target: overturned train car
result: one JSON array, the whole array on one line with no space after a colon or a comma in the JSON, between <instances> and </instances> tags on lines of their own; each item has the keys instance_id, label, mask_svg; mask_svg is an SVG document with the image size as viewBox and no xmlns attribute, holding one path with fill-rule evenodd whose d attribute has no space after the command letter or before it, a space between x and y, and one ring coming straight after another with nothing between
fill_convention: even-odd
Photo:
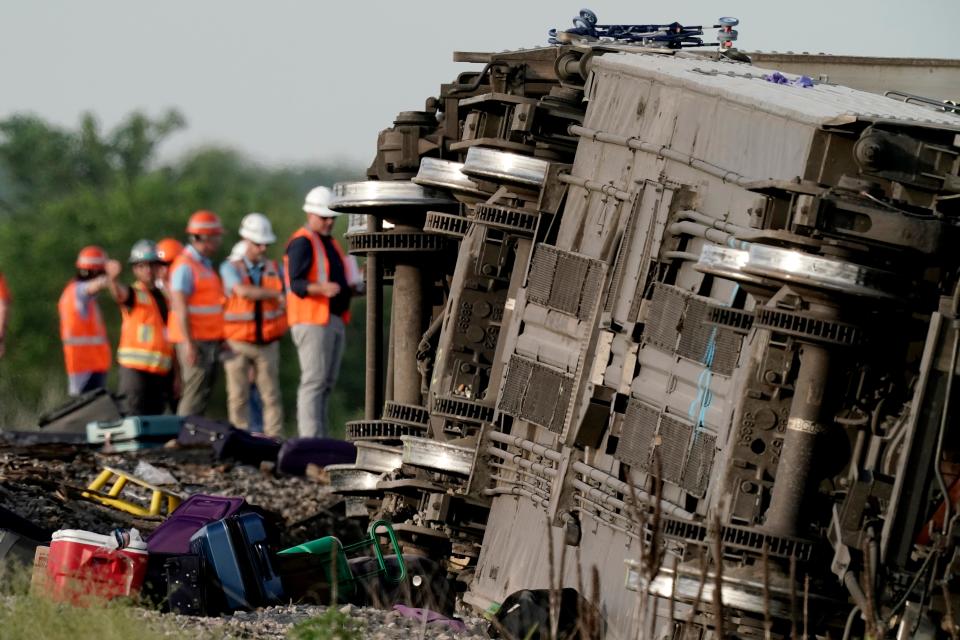
<instances>
[{"instance_id":1,"label":"overturned train car","mask_svg":"<svg viewBox=\"0 0 960 640\"><path fill-rule=\"evenodd\" d=\"M366 419L346 426L359 451L357 465L331 469L334 486L347 497L351 514L391 518L406 548L443 558L465 602L485 610L519 589L570 586L598 605L607 637L956 637L956 547L960 467L953 382L960 350L957 221L960 210L960 116L834 85L799 86L770 83L750 64L678 52L595 44L562 46L495 54L455 54L458 61L485 65L443 85L422 111L403 112L380 136L367 181L337 184L334 208L351 215L350 251L366 257L368 327L389 329L368 331Z\"/></svg>"}]
</instances>

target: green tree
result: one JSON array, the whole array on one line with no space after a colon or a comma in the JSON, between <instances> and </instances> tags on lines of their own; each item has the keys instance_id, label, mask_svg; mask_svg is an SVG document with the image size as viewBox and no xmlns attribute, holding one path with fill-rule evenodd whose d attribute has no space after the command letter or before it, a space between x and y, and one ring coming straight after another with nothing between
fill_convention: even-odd
<instances>
[{"instance_id":1,"label":"green tree","mask_svg":"<svg viewBox=\"0 0 960 640\"><path fill-rule=\"evenodd\" d=\"M5 273L14 297L6 356L0 362L0 428L27 428L41 411L62 401L66 394L56 303L63 288L73 274L76 253L88 243L103 246L111 255L124 261L132 244L140 238L181 237L190 212L202 208L218 212L227 228L222 258L236 240L240 218L251 210L268 214L281 241L269 254L280 261L285 240L303 221L301 202L308 187L357 177L362 171L354 167L326 165L276 169L262 167L230 149L202 148L171 164L157 164L157 147L186 124L180 114L172 110L155 119L135 112L104 134L93 116L85 115L76 131L60 128L31 115L16 115L0 121L0 269ZM363 404L363 367L356 365L363 360L363 300L354 301L354 321L348 329L348 348L342 373L332 401L331 417L335 426L358 416ZM295 350L288 337L281 344L281 377L288 431L294 432L296 389L299 373ZM114 345L119 334L119 314L113 302L105 298L100 301ZM226 417L221 381L220 392L211 405L211 414ZM338 225L339 234L345 230L345 220Z\"/></svg>"}]
</instances>

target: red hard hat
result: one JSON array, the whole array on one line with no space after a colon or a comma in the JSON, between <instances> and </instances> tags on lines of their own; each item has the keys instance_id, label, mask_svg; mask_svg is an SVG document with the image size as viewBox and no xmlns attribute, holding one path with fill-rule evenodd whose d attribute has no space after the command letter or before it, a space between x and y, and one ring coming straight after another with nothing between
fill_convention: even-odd
<instances>
[{"instance_id":1,"label":"red hard hat","mask_svg":"<svg viewBox=\"0 0 960 640\"><path fill-rule=\"evenodd\" d=\"M187 224L186 233L193 235L219 235L223 233L223 228L220 219L215 213L205 210L201 210L192 214Z\"/></svg>"},{"instance_id":2,"label":"red hard hat","mask_svg":"<svg viewBox=\"0 0 960 640\"><path fill-rule=\"evenodd\" d=\"M79 253L75 264L77 269L90 270L104 270L108 258L107 254L101 247L92 245L83 248Z\"/></svg>"},{"instance_id":3,"label":"red hard hat","mask_svg":"<svg viewBox=\"0 0 960 640\"><path fill-rule=\"evenodd\" d=\"M161 262L169 264L183 251L183 244L174 238L164 238L157 243L157 252Z\"/></svg>"}]
</instances>

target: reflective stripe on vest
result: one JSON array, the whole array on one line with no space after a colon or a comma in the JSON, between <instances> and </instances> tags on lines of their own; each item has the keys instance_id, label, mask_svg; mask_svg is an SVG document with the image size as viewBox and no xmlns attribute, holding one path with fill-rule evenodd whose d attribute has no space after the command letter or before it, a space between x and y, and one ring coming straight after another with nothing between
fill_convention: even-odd
<instances>
[{"instance_id":1,"label":"reflective stripe on vest","mask_svg":"<svg viewBox=\"0 0 960 640\"><path fill-rule=\"evenodd\" d=\"M320 294L310 294L303 298L293 293L290 284L290 270L289 259L285 252L284 259L285 276L287 288L287 318L290 325L304 324L325 325L329 323L329 298ZM326 282L329 271L329 261L323 245L315 233L302 226L288 240L287 247L297 238L304 237L310 241L313 251L313 258L307 279L309 283ZM343 263L348 282L350 281L346 257L336 240L331 240ZM345 324L350 322L350 313L348 309L340 316Z\"/></svg>"},{"instance_id":2,"label":"reflective stripe on vest","mask_svg":"<svg viewBox=\"0 0 960 640\"><path fill-rule=\"evenodd\" d=\"M224 337L229 340L254 343L270 343L282 337L287 331L286 315L278 299L260 300L252 300L239 295L235 287L226 303L224 318ZM266 260L262 272L259 287L277 292L283 292L284 284L279 275L279 270L275 261ZM252 279L243 260L231 262L237 270L244 285L253 285ZM260 308L259 334L258 329L257 312Z\"/></svg>"},{"instance_id":3,"label":"reflective stripe on vest","mask_svg":"<svg viewBox=\"0 0 960 640\"><path fill-rule=\"evenodd\" d=\"M182 265L186 265L192 272L193 291L187 298L188 324L192 340L214 341L223 339L223 290L218 274L212 269L196 259L191 250L185 249L174 261L169 271L173 273ZM177 313L171 309L168 319L169 342L184 342L184 337L181 331Z\"/></svg>"},{"instance_id":4,"label":"reflective stripe on vest","mask_svg":"<svg viewBox=\"0 0 960 640\"><path fill-rule=\"evenodd\" d=\"M63 344L76 346L83 345L95 345L106 344L108 340L104 337L94 336L82 336L78 337L71 337L62 339Z\"/></svg>"},{"instance_id":5,"label":"reflective stripe on vest","mask_svg":"<svg viewBox=\"0 0 960 640\"><path fill-rule=\"evenodd\" d=\"M98 304L92 297L86 302L83 315L76 308L78 281L71 281L64 290L58 302L58 308L60 319L60 330L67 374L73 374L87 372L105 372L109 370L111 362L111 353L105 328Z\"/></svg>"},{"instance_id":6,"label":"reflective stripe on vest","mask_svg":"<svg viewBox=\"0 0 960 640\"><path fill-rule=\"evenodd\" d=\"M131 309L121 305L123 319L120 342L117 352L117 362L128 368L158 374L166 374L172 366L173 347L166 337L166 328L158 305L153 296L142 283L136 282L131 289L134 304Z\"/></svg>"}]
</instances>

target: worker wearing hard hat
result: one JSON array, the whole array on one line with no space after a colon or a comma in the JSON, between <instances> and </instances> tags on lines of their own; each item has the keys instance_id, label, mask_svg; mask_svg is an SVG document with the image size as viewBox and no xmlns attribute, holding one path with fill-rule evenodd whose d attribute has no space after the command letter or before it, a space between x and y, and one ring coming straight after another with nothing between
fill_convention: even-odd
<instances>
[{"instance_id":1,"label":"worker wearing hard hat","mask_svg":"<svg viewBox=\"0 0 960 640\"><path fill-rule=\"evenodd\" d=\"M66 286L59 299L58 307L69 394L74 397L86 392L105 387L107 374L111 363L111 353L101 312L95 296L108 285L108 279L104 272L108 257L105 251L97 246L86 246L80 252L76 261L76 276Z\"/></svg>"},{"instance_id":2,"label":"worker wearing hard hat","mask_svg":"<svg viewBox=\"0 0 960 640\"><path fill-rule=\"evenodd\" d=\"M165 292L169 292L170 267L175 259L183 250L183 244L175 238L167 237L157 242L157 252L159 260L156 271L156 287ZM179 365L175 356L173 365L167 376L167 387L169 391L168 401L174 413L179 403L180 387Z\"/></svg>"},{"instance_id":3,"label":"worker wearing hard hat","mask_svg":"<svg viewBox=\"0 0 960 640\"><path fill-rule=\"evenodd\" d=\"M11 298L4 274L0 271L0 359L5 354L6 348L7 329L9 316L9 310Z\"/></svg>"},{"instance_id":4,"label":"worker wearing hard hat","mask_svg":"<svg viewBox=\"0 0 960 640\"><path fill-rule=\"evenodd\" d=\"M162 289L167 289L169 280L170 268L174 260L183 250L183 244L174 238L169 237L160 240L156 245L157 253L159 260L157 264L157 286Z\"/></svg>"},{"instance_id":5,"label":"worker wearing hard hat","mask_svg":"<svg viewBox=\"0 0 960 640\"><path fill-rule=\"evenodd\" d=\"M277 241L270 222L262 213L250 213L242 219L239 232L243 242L242 253L223 263L219 269L227 302L224 311L224 335L233 355L224 362L227 385L229 421L237 427L247 429L250 425L250 369L254 369L256 385L263 403L263 431L270 436L281 436L283 416L279 379L279 340L286 332L285 291L282 273L275 261L266 258L267 248Z\"/></svg>"},{"instance_id":6,"label":"worker wearing hard hat","mask_svg":"<svg viewBox=\"0 0 960 640\"><path fill-rule=\"evenodd\" d=\"M157 273L160 262L156 244L149 240L140 240L132 246L129 261L136 280L131 287L117 281L123 269L117 260L109 260L106 267L111 295L121 308L122 318L121 336L116 356L119 367L119 393L123 395L126 413L132 415L159 415L165 411L169 390L169 373L172 366L173 348L167 337L166 325L169 305L165 293L156 287Z\"/></svg>"},{"instance_id":7,"label":"worker wearing hard hat","mask_svg":"<svg viewBox=\"0 0 960 640\"><path fill-rule=\"evenodd\" d=\"M182 393L177 409L178 415L202 415L205 411L216 379L220 349L223 336L223 292L221 282L211 260L220 248L224 229L217 215L208 211L197 211L190 218L186 229L189 244L175 259L171 267L169 296L171 305L168 321L168 338L175 346L182 382Z\"/></svg>"},{"instance_id":8,"label":"worker wearing hard hat","mask_svg":"<svg viewBox=\"0 0 960 640\"><path fill-rule=\"evenodd\" d=\"M325 436L328 432L327 404L338 374L345 343L345 325L349 322L350 288L360 280L355 261L349 260L331 234L337 214L328 207L333 194L327 187L317 187L308 192L303 209L307 214L306 225L295 232L288 242L284 258L287 288L287 318L298 353L301 373L297 402L297 419L299 436Z\"/></svg>"}]
</instances>

